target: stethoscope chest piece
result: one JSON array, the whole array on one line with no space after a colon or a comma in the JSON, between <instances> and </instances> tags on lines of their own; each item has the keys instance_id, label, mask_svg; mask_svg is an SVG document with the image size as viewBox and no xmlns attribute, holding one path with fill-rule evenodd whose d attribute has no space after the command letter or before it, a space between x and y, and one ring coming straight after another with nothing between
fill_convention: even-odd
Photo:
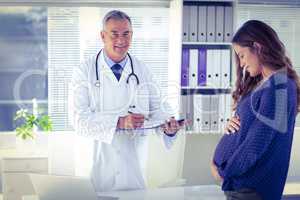
<instances>
[{"instance_id":1,"label":"stethoscope chest piece","mask_svg":"<svg viewBox=\"0 0 300 200\"><path fill-rule=\"evenodd\" d=\"M100 81L96 81L95 84L96 87L100 87Z\"/></svg>"}]
</instances>

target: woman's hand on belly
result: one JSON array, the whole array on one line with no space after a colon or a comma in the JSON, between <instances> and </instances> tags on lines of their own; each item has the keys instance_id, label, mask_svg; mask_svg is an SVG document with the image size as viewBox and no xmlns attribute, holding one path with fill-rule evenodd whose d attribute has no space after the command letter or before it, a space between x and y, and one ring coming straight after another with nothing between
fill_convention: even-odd
<instances>
[{"instance_id":1,"label":"woman's hand on belly","mask_svg":"<svg viewBox=\"0 0 300 200\"><path fill-rule=\"evenodd\" d=\"M227 134L231 134L237 132L240 128L240 120L239 116L235 115L237 116L233 116L228 122L225 128L225 133Z\"/></svg>"}]
</instances>

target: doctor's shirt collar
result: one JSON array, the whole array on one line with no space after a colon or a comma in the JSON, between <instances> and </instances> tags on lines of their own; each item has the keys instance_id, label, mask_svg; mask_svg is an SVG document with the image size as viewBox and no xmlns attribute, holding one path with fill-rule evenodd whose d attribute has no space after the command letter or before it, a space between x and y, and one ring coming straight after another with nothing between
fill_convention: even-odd
<instances>
[{"instance_id":1,"label":"doctor's shirt collar","mask_svg":"<svg viewBox=\"0 0 300 200\"><path fill-rule=\"evenodd\" d=\"M104 59L106 63L110 68L115 64L117 64L112 60L106 55L105 51L103 51ZM126 56L121 62L117 63L120 64L123 69L124 69L124 67L126 64L128 59L128 55L126 55Z\"/></svg>"}]
</instances>

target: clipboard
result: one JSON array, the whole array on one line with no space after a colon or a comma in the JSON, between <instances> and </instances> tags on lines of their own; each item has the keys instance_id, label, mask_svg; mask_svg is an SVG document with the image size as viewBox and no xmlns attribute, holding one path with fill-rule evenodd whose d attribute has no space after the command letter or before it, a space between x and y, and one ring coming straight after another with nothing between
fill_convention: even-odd
<instances>
[{"instance_id":1,"label":"clipboard","mask_svg":"<svg viewBox=\"0 0 300 200\"><path fill-rule=\"evenodd\" d=\"M165 121L161 120L154 121L152 120L145 120L143 127L139 128L132 129L126 128L118 128L117 131L129 131L127 130L136 131L141 130L154 129L158 128L165 124ZM180 119L176 120L179 124L181 124L186 120L184 119Z\"/></svg>"}]
</instances>

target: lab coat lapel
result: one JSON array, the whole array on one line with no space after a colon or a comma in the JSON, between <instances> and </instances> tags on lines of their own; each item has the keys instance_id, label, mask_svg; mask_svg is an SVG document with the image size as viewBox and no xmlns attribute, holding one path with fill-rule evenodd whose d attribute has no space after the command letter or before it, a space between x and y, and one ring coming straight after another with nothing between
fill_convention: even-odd
<instances>
[{"instance_id":1,"label":"lab coat lapel","mask_svg":"<svg viewBox=\"0 0 300 200\"><path fill-rule=\"evenodd\" d=\"M128 57L127 60L122 72L121 77L119 81L119 84L126 84L127 77L128 77L131 72L131 70L130 61Z\"/></svg>"},{"instance_id":2,"label":"lab coat lapel","mask_svg":"<svg viewBox=\"0 0 300 200\"><path fill-rule=\"evenodd\" d=\"M121 77L119 81L118 82L116 78L110 67L105 63L103 52L100 57L99 63L101 63L102 68L101 66L100 74L102 86L101 88L103 97L103 109L113 110L115 111L127 113L130 99L128 98L131 94L128 89L128 85L126 84L126 80L128 76L128 70L130 74L130 62L126 62L126 64L123 69Z\"/></svg>"},{"instance_id":3,"label":"lab coat lapel","mask_svg":"<svg viewBox=\"0 0 300 200\"><path fill-rule=\"evenodd\" d=\"M101 77L101 75L106 77L109 78L111 83L115 84L119 83L118 82L113 72L110 67L109 67L105 61L104 57L104 53L102 51L100 58L98 59L100 59L99 63L101 63L100 75Z\"/></svg>"},{"instance_id":4,"label":"lab coat lapel","mask_svg":"<svg viewBox=\"0 0 300 200\"><path fill-rule=\"evenodd\" d=\"M129 57L122 71L122 72L119 82L116 78L113 72L109 66L107 64L104 59L104 55L102 51L100 58L98 59L100 59L99 63L101 63L102 67L101 69L102 73L110 79L112 83L120 85L121 84L126 84L127 77L128 77L131 72L131 69Z\"/></svg>"}]
</instances>

